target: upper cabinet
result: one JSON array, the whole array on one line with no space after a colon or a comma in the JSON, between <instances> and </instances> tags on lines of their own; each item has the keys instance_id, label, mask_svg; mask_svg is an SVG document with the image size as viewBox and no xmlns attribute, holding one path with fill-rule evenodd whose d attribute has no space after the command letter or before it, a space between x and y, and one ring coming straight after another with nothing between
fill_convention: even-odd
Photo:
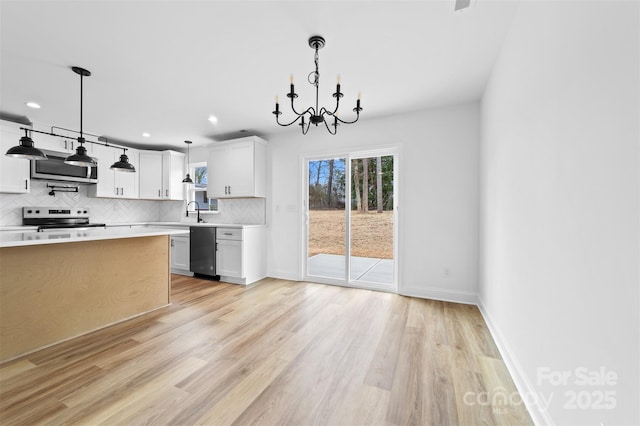
<instances>
[{"instance_id":1,"label":"upper cabinet","mask_svg":"<svg viewBox=\"0 0 640 426\"><path fill-rule=\"evenodd\" d=\"M31 136L34 141L34 145L39 149L47 150L72 154L76 152L76 149L79 145L77 138L79 134L75 137L61 138L61 137L38 133L34 132ZM88 154L93 156L94 147L100 146L87 142L84 146ZM88 137L92 139L92 136Z\"/></svg>"},{"instance_id":2,"label":"upper cabinet","mask_svg":"<svg viewBox=\"0 0 640 426\"><path fill-rule=\"evenodd\" d=\"M139 156L139 198L144 199L173 200L184 200L184 191L182 180L185 174L184 154L173 151L140 151Z\"/></svg>"},{"instance_id":3,"label":"upper cabinet","mask_svg":"<svg viewBox=\"0 0 640 426\"><path fill-rule=\"evenodd\" d=\"M163 176L163 199L174 200L184 200L185 196L184 191L184 185L182 182L186 175L185 168L185 154L179 152L167 150L162 152Z\"/></svg>"},{"instance_id":4,"label":"upper cabinet","mask_svg":"<svg viewBox=\"0 0 640 426\"><path fill-rule=\"evenodd\" d=\"M137 199L139 196L138 179L139 167L139 150L128 148L126 152L130 162L136 169L135 173L116 171L110 169L111 165L118 161L123 151L119 149L98 145L94 145L92 156L98 161L98 184L89 186L88 190L88 194L95 197L114 198L130 198Z\"/></svg>"},{"instance_id":5,"label":"upper cabinet","mask_svg":"<svg viewBox=\"0 0 640 426\"><path fill-rule=\"evenodd\" d=\"M139 166L138 170L139 178L139 197L145 199L162 199L162 187L163 183L162 170L162 153L155 151L141 151L139 155Z\"/></svg>"},{"instance_id":6,"label":"upper cabinet","mask_svg":"<svg viewBox=\"0 0 640 426\"><path fill-rule=\"evenodd\" d=\"M220 143L209 149L207 194L209 198L237 198L266 197L266 140L253 136Z\"/></svg>"},{"instance_id":7,"label":"upper cabinet","mask_svg":"<svg viewBox=\"0 0 640 426\"><path fill-rule=\"evenodd\" d=\"M0 148L2 152L0 154L0 192L13 193L28 193L30 186L30 160L21 158L6 157L5 153L12 147L18 145L21 137L24 136L24 131L20 130L21 125L2 122L0 125Z\"/></svg>"}]
</instances>

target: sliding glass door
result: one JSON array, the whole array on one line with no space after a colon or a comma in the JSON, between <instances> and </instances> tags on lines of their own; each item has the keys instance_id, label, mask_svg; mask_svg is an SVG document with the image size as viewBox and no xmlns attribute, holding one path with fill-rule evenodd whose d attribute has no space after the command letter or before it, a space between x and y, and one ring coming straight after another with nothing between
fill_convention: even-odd
<instances>
[{"instance_id":1,"label":"sliding glass door","mask_svg":"<svg viewBox=\"0 0 640 426\"><path fill-rule=\"evenodd\" d=\"M374 153L354 153L342 156L327 156L320 158L309 158L305 160L306 211L305 236L306 243L305 264L305 279L309 281L368 288L395 292L397 288L396 257L396 213L397 199L395 187L397 181L396 156L394 152L385 151Z\"/></svg>"},{"instance_id":2,"label":"sliding glass door","mask_svg":"<svg viewBox=\"0 0 640 426\"><path fill-rule=\"evenodd\" d=\"M308 238L307 245L307 275L334 280L345 280L347 265L347 252L345 241L347 222L345 199L346 180L345 175L347 162L346 158L328 158L324 159L309 160L307 164L308 172L307 221Z\"/></svg>"},{"instance_id":3,"label":"sliding glass door","mask_svg":"<svg viewBox=\"0 0 640 426\"><path fill-rule=\"evenodd\" d=\"M394 159L392 155L383 156L355 158L351 160L351 179L350 250L350 278L352 282L356 282L371 287L376 284L389 286L393 284L394 266L394 184L393 173Z\"/></svg>"}]
</instances>

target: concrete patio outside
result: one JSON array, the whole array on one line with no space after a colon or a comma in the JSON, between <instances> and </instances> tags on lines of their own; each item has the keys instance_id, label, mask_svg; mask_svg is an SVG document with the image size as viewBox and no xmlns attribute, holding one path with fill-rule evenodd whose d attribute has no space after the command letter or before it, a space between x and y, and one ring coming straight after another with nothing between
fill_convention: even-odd
<instances>
[{"instance_id":1,"label":"concrete patio outside","mask_svg":"<svg viewBox=\"0 0 640 426\"><path fill-rule=\"evenodd\" d=\"M385 259L351 256L351 280L392 285L393 281L393 260L389 259ZM318 254L308 258L307 264L307 275L340 279L344 279L345 275L345 256L341 255L327 254Z\"/></svg>"}]
</instances>

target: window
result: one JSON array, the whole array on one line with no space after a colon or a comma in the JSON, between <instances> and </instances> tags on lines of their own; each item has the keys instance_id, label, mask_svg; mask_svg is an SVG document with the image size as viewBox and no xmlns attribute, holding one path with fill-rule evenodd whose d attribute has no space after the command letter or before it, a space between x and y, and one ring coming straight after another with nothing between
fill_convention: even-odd
<instances>
[{"instance_id":1,"label":"window","mask_svg":"<svg viewBox=\"0 0 640 426\"><path fill-rule=\"evenodd\" d=\"M206 163L193 163L189 165L189 172L194 182L194 185L189 187L187 191L187 202L196 201L201 211L211 211L218 212L218 199L209 199L207 196L207 167ZM190 211L195 211L196 207L195 203L189 206Z\"/></svg>"}]
</instances>

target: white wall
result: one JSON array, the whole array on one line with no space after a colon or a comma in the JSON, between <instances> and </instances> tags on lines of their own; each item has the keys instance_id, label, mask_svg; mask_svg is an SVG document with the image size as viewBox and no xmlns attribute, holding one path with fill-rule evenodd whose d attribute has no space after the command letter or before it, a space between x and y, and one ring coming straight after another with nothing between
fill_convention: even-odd
<instances>
[{"instance_id":1,"label":"white wall","mask_svg":"<svg viewBox=\"0 0 640 426\"><path fill-rule=\"evenodd\" d=\"M298 132L287 132L269 138L271 191L267 198L268 223L271 227L268 260L269 276L298 280L302 278L302 175L301 157L311 154L365 150L386 147L397 147L401 150L399 162L399 258L400 292L405 294L475 303L477 294L478 248L479 104L471 103L392 117L364 120L353 125L340 127L337 137L329 135L324 128L312 128L305 137ZM449 276L444 274L444 268L450 269Z\"/></svg>"},{"instance_id":2,"label":"white wall","mask_svg":"<svg viewBox=\"0 0 640 426\"><path fill-rule=\"evenodd\" d=\"M639 379L639 177L639 16L639 2L525 2L519 10L482 100L481 201L481 256L480 293L482 309L521 389L553 398L547 412L533 413L541 423L576 424L640 424L638 383ZM617 381L591 386L575 383L581 366L592 372L603 368L618 375ZM554 385L537 374L546 368L553 372L568 371L567 385ZM597 402L605 391L613 392L615 409L597 409L589 404ZM572 392L581 398L577 409L570 409Z\"/></svg>"}]
</instances>

